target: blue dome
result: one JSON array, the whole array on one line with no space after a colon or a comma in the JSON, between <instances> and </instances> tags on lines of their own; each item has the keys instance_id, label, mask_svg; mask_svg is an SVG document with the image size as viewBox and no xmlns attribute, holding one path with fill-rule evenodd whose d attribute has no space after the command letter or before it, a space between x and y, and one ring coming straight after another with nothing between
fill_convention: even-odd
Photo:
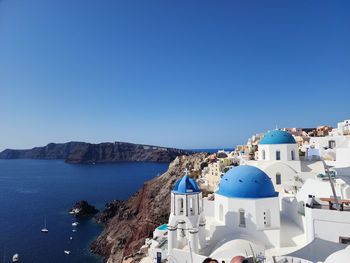
<instances>
[{"instance_id":1,"label":"blue dome","mask_svg":"<svg viewBox=\"0 0 350 263\"><path fill-rule=\"evenodd\" d=\"M253 166L241 165L233 168L224 174L219 185L219 189L216 193L227 197L240 198L264 198L275 197L279 195L275 190L270 178L261 170Z\"/></svg>"},{"instance_id":2,"label":"blue dome","mask_svg":"<svg viewBox=\"0 0 350 263\"><path fill-rule=\"evenodd\" d=\"M295 144L296 142L293 136L288 132L280 130L272 130L274 131L267 132L262 139L259 144Z\"/></svg>"},{"instance_id":3,"label":"blue dome","mask_svg":"<svg viewBox=\"0 0 350 263\"><path fill-rule=\"evenodd\" d=\"M201 192L197 185L195 181L186 174L186 175L179 179L176 183L173 189L173 192L181 194L185 194L192 193Z\"/></svg>"}]
</instances>

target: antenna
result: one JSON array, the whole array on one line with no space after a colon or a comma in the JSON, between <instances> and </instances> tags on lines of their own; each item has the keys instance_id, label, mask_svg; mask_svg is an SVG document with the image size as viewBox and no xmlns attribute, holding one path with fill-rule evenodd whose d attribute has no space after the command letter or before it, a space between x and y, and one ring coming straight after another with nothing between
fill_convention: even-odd
<instances>
[{"instance_id":1,"label":"antenna","mask_svg":"<svg viewBox=\"0 0 350 263\"><path fill-rule=\"evenodd\" d=\"M326 173L328 176L328 177L332 191L332 192L334 196L334 200L336 204L337 210L340 211L340 206L338 198L336 192L334 185L333 180L331 177L328 165L325 162L323 158L321 158L321 162L322 161L324 166L325 166Z\"/></svg>"}]
</instances>

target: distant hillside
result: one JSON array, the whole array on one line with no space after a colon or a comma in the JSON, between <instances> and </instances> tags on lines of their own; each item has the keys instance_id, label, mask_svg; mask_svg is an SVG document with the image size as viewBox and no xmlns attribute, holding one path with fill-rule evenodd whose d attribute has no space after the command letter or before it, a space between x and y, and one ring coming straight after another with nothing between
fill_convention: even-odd
<instances>
[{"instance_id":1,"label":"distant hillside","mask_svg":"<svg viewBox=\"0 0 350 263\"><path fill-rule=\"evenodd\" d=\"M21 150L7 149L0 153L0 159L62 159L69 163L95 163L118 162L170 162L180 155L186 155L190 152L184 150L154 146L129 143L122 142L94 144L82 142L69 142L67 143L51 143L43 147L36 147L32 149Z\"/></svg>"}]
</instances>

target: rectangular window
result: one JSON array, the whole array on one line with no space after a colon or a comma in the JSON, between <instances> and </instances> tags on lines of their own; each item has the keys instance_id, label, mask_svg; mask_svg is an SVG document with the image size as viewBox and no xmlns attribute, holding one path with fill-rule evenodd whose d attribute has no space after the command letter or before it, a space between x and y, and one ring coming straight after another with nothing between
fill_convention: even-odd
<instances>
[{"instance_id":1,"label":"rectangular window","mask_svg":"<svg viewBox=\"0 0 350 263\"><path fill-rule=\"evenodd\" d=\"M294 160L295 160L295 153L293 149L291 152L291 159Z\"/></svg>"},{"instance_id":2,"label":"rectangular window","mask_svg":"<svg viewBox=\"0 0 350 263\"><path fill-rule=\"evenodd\" d=\"M280 151L276 151L276 160L281 160L281 155Z\"/></svg>"},{"instance_id":3,"label":"rectangular window","mask_svg":"<svg viewBox=\"0 0 350 263\"><path fill-rule=\"evenodd\" d=\"M239 213L239 226L241 227L245 227L245 212L242 210L240 210Z\"/></svg>"},{"instance_id":4,"label":"rectangular window","mask_svg":"<svg viewBox=\"0 0 350 263\"><path fill-rule=\"evenodd\" d=\"M281 175L282 174L278 173L276 175L276 185L280 185L281 183Z\"/></svg>"},{"instance_id":5,"label":"rectangular window","mask_svg":"<svg viewBox=\"0 0 350 263\"><path fill-rule=\"evenodd\" d=\"M333 140L331 140L327 143L329 143L329 147L330 149L334 149L336 146L336 142Z\"/></svg>"}]
</instances>

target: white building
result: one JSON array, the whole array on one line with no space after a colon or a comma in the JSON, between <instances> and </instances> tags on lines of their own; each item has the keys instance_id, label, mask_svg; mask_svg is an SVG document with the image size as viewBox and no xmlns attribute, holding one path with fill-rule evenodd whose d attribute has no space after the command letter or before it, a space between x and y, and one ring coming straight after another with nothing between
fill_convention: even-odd
<instances>
[{"instance_id":1,"label":"white building","mask_svg":"<svg viewBox=\"0 0 350 263\"><path fill-rule=\"evenodd\" d=\"M333 129L330 135L333 136L345 136L350 135L350 120L345 120L341 122L340 121L337 125L337 128Z\"/></svg>"},{"instance_id":2,"label":"white building","mask_svg":"<svg viewBox=\"0 0 350 263\"><path fill-rule=\"evenodd\" d=\"M350 242L350 201L345 198L350 198L350 186L340 179L334 179L334 188L339 201L343 204L340 212L330 208L326 200L334 195L329 181L317 179L308 179L296 195L280 193L276 192L270 177L260 169L253 166L243 165L233 168L225 173L218 189L213 198L203 198L194 180L190 178L187 174L176 182L175 186L171 193L171 212L167 227L161 226L155 230L153 240L149 246L149 259L153 262L161 262L159 260L176 263L202 263L205 258L210 257L222 262L229 263L232 258L236 256L250 257L254 254L266 258L266 262L273 262L272 256L277 256L279 262L314 262L306 258L297 258L293 256L283 256L303 249L307 249L308 243L312 244L315 238L324 240L328 242L345 243ZM310 203L310 194L321 198L313 198ZM336 250L323 257L324 262L328 256Z\"/></svg>"},{"instance_id":3,"label":"white building","mask_svg":"<svg viewBox=\"0 0 350 263\"><path fill-rule=\"evenodd\" d=\"M198 253L199 246L203 248L205 240L205 223L203 215L203 205L202 194L195 181L186 174L186 175L177 181L174 188L171 193L171 209L168 226L168 249L170 254L173 249L178 248L183 248L190 242L192 248L194 253Z\"/></svg>"},{"instance_id":4,"label":"white building","mask_svg":"<svg viewBox=\"0 0 350 263\"><path fill-rule=\"evenodd\" d=\"M308 148L313 148L319 150L320 154L324 159L329 160L335 161L337 158L336 153L338 148L343 146L345 144L350 140L350 120L346 120L338 123L337 128L335 128L330 132L328 136L320 137L310 137Z\"/></svg>"},{"instance_id":5,"label":"white building","mask_svg":"<svg viewBox=\"0 0 350 263\"><path fill-rule=\"evenodd\" d=\"M339 122L337 128L333 129L329 136L321 137L310 137L310 141L306 153L308 156L308 152L313 152L325 159L328 165L333 166L338 175L343 176L350 176L350 120L346 120L342 122Z\"/></svg>"},{"instance_id":6,"label":"white building","mask_svg":"<svg viewBox=\"0 0 350 263\"><path fill-rule=\"evenodd\" d=\"M307 242L311 242L314 238L318 238L331 241L337 243L350 244L350 210L345 210L339 211L335 209L330 209L328 202L317 201L317 205L314 204L305 208L306 227L306 234ZM350 263L350 257L349 260Z\"/></svg>"},{"instance_id":7,"label":"white building","mask_svg":"<svg viewBox=\"0 0 350 263\"><path fill-rule=\"evenodd\" d=\"M350 136L347 136L347 137L342 144L341 144L336 148L335 153L336 158L335 162L329 162L330 164L334 166L334 168L339 176L350 176Z\"/></svg>"},{"instance_id":8,"label":"white building","mask_svg":"<svg viewBox=\"0 0 350 263\"><path fill-rule=\"evenodd\" d=\"M299 148L293 136L289 132L280 130L274 130L265 134L258 146L258 160L246 161L247 164L256 166L268 174L277 190L280 191L296 192L301 186L304 181L309 178L314 178L319 174L325 174L325 169L324 164L319 160L315 160L311 161L307 160L302 160L299 156Z\"/></svg>"},{"instance_id":9,"label":"white building","mask_svg":"<svg viewBox=\"0 0 350 263\"><path fill-rule=\"evenodd\" d=\"M238 236L252 236L255 240L259 240L261 244L270 243L272 247L280 246L280 238L279 234L280 224L279 202L278 195L273 186L270 179L263 171L252 166L239 166L226 173L223 177L218 190L215 195L214 216L215 221L224 224L228 232L233 231ZM227 232L225 231L220 235L218 233L218 239L226 238Z\"/></svg>"},{"instance_id":10,"label":"white building","mask_svg":"<svg viewBox=\"0 0 350 263\"><path fill-rule=\"evenodd\" d=\"M336 173L349 175L350 159L350 142L347 138L336 148L337 154L336 161L331 162L335 177L329 181L324 162L319 160L307 161L300 158L297 145L292 135L285 131L275 130L266 134L260 142L258 152L258 161L245 161L244 165L235 167L223 174L218 188L214 195L204 199L195 182L187 174L177 182L171 193L171 211L166 234L159 230L153 235L160 236L151 246L154 263L157 257L175 263L202 263L206 257L214 258L221 263L229 263L234 256L250 257L253 253L265 258L268 263L300 262L304 263L319 262L329 263L346 261L334 261L341 259L349 259L350 248L341 250L345 245L350 243L350 187L345 177L338 178ZM317 251L318 259L322 256L322 260L314 260L305 254L311 247ZM328 250L321 248L330 245ZM167 237L167 243L162 239Z\"/></svg>"},{"instance_id":11,"label":"white building","mask_svg":"<svg viewBox=\"0 0 350 263\"><path fill-rule=\"evenodd\" d=\"M168 225L168 262L186 262L201 263L206 257L211 257L223 262L229 262L235 256L250 256L254 253L268 256L283 248L285 252L305 245L303 234L294 223L280 217L280 207L279 194L275 190L271 180L263 171L253 166L238 166L230 170L223 176L218 190L215 194L214 200L202 199L200 191L193 180L186 175L177 182L171 194L171 212ZM287 240L294 239L298 244L288 242Z\"/></svg>"}]
</instances>

